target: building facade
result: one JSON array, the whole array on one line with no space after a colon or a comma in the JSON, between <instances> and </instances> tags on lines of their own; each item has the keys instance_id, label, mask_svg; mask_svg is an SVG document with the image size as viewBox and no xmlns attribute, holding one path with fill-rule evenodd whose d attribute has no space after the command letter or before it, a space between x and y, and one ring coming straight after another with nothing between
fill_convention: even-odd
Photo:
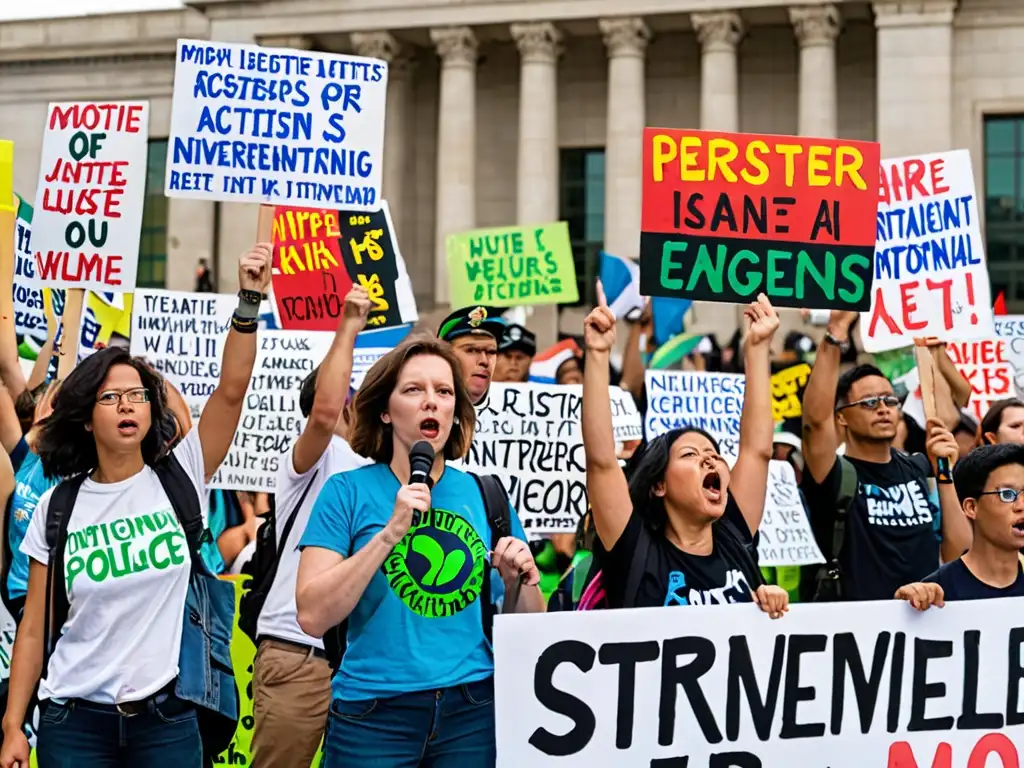
<instances>
[{"instance_id":1,"label":"building facade","mask_svg":"<svg viewBox=\"0 0 1024 768\"><path fill-rule=\"evenodd\" d=\"M197 0L182 10L0 24L0 136L16 141L15 189L30 199L34 196L47 102L89 99L150 99L150 173L139 272L140 284L190 291L198 258L212 263L222 292L235 289L234 258L253 241L257 206L166 199L162 196L176 40L183 37L373 55L390 62L383 185L421 309L447 305L444 235L472 228L567 219L571 227L583 305L589 303L599 250L635 257L640 223L641 133L644 126L683 127L879 140L884 157L965 147L971 150L985 224L993 289L1024 305L1024 222L1024 0L849 0L419 0ZM720 332L734 314L700 306L696 321ZM553 326L554 314L536 318Z\"/></svg>"}]
</instances>

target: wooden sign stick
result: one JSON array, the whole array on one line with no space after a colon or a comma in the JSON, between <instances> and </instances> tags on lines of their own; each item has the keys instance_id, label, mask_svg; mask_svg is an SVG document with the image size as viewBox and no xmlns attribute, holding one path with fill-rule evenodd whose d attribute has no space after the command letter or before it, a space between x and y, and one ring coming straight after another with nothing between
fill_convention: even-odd
<instances>
[{"instance_id":1,"label":"wooden sign stick","mask_svg":"<svg viewBox=\"0 0 1024 768\"><path fill-rule=\"evenodd\" d=\"M921 393L926 420L937 418L937 413L934 383L934 378L936 374L934 360L931 348L922 344L915 344L915 354L920 380ZM942 482L951 482L951 470L948 459L941 457L936 462L936 480Z\"/></svg>"},{"instance_id":2,"label":"wooden sign stick","mask_svg":"<svg viewBox=\"0 0 1024 768\"><path fill-rule=\"evenodd\" d=\"M62 329L58 363L58 380L64 381L76 365L81 333L81 322L85 293L85 289L68 289L66 293L64 311L62 318Z\"/></svg>"},{"instance_id":3,"label":"wooden sign stick","mask_svg":"<svg viewBox=\"0 0 1024 768\"><path fill-rule=\"evenodd\" d=\"M275 207L271 205L260 205L258 218L256 238L256 243L272 243L273 233L273 226Z\"/></svg>"}]
</instances>

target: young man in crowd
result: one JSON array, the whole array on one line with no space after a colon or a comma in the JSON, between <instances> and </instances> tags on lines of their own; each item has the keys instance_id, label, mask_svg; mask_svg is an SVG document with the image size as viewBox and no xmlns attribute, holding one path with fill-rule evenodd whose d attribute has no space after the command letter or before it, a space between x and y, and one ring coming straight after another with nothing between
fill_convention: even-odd
<instances>
[{"instance_id":1,"label":"young man in crowd","mask_svg":"<svg viewBox=\"0 0 1024 768\"><path fill-rule=\"evenodd\" d=\"M504 333L499 343L497 359L493 380L499 382L519 383L528 381L530 365L536 353L536 336L520 324L510 324L504 329Z\"/></svg>"},{"instance_id":2,"label":"young man in crowd","mask_svg":"<svg viewBox=\"0 0 1024 768\"><path fill-rule=\"evenodd\" d=\"M937 459L945 458L952 467L959 453L956 440L938 418L927 422L926 456L902 454L892 448L901 409L889 380L874 366L860 365L839 376L840 358L849 347L849 331L857 313L833 311L824 340L819 348L803 400L803 488L818 543L826 557L838 559L838 580L823 580L818 599L868 600L889 599L901 585L918 581L935 570L941 552L932 522L937 511L929 499L928 480ZM954 559L970 546L971 531L949 479L938 484L941 509L941 551L943 561ZM838 517L843 516L840 550L834 553ZM840 430L845 436L845 457L837 456ZM855 471L855 485L843 480Z\"/></svg>"},{"instance_id":3,"label":"young man in crowd","mask_svg":"<svg viewBox=\"0 0 1024 768\"><path fill-rule=\"evenodd\" d=\"M473 404L477 405L484 400L494 375L499 341L504 334L506 323L499 317L490 317L485 307L477 306L455 310L440 324L437 337L450 343L460 363L467 388Z\"/></svg>"},{"instance_id":4,"label":"young man in crowd","mask_svg":"<svg viewBox=\"0 0 1024 768\"><path fill-rule=\"evenodd\" d=\"M947 563L920 582L905 585L897 591L895 597L910 602L915 609L924 610L933 605L941 607L945 601L967 600L1024 596L1024 578L1020 549L1024 544L1024 444L1001 444L977 448L956 464L955 487L965 515L973 527L973 540L970 550L960 557Z\"/></svg>"},{"instance_id":5,"label":"young man in crowd","mask_svg":"<svg viewBox=\"0 0 1024 768\"><path fill-rule=\"evenodd\" d=\"M319 491L332 475L370 463L353 452L346 440L343 414L351 380L353 351L357 335L364 329L371 304L366 289L355 285L346 297L343 314L332 344L321 365L304 380L298 404L307 424L291 450L282 457L277 480L275 530L279 555L278 569L257 622L257 650L253 676L255 728L252 740L252 768L308 768L320 744L327 720L331 697L331 671L322 640L305 634L298 625L295 594L299 559L298 546ZM281 540L288 518L296 514L286 542Z\"/></svg>"}]
</instances>

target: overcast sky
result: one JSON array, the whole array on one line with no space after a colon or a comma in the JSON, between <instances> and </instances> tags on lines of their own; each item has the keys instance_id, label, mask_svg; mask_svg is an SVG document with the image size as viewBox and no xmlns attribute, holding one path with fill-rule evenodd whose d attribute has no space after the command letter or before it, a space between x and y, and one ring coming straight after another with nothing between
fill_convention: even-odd
<instances>
[{"instance_id":1,"label":"overcast sky","mask_svg":"<svg viewBox=\"0 0 1024 768\"><path fill-rule=\"evenodd\" d=\"M184 5L183 0L29 0L25 1L7 0L0 0L0 21L52 18L96 14L179 8Z\"/></svg>"}]
</instances>

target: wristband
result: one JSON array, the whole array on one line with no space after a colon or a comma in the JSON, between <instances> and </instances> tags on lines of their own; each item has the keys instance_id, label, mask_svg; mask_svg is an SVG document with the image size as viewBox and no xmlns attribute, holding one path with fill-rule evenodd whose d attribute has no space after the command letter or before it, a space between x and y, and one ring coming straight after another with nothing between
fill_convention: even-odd
<instances>
[{"instance_id":1,"label":"wristband","mask_svg":"<svg viewBox=\"0 0 1024 768\"><path fill-rule=\"evenodd\" d=\"M238 312L236 311L231 320L231 327L235 330L241 333L255 333L258 326L258 321L254 318L250 318L240 317Z\"/></svg>"},{"instance_id":2,"label":"wristband","mask_svg":"<svg viewBox=\"0 0 1024 768\"><path fill-rule=\"evenodd\" d=\"M261 295L255 291L240 290L238 293L239 301L233 316L246 320L255 320L259 314Z\"/></svg>"}]
</instances>

